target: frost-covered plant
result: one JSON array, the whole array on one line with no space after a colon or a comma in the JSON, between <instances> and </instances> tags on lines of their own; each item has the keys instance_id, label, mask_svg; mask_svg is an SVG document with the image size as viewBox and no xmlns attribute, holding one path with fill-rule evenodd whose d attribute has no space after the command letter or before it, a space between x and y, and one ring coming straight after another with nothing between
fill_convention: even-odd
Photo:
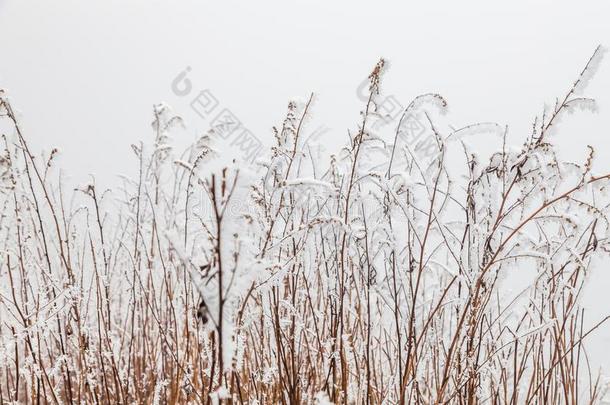
<instances>
[{"instance_id":1,"label":"frost-covered plant","mask_svg":"<svg viewBox=\"0 0 610 405\"><path fill-rule=\"evenodd\" d=\"M552 133L563 116L578 108L590 108L594 101L580 96L602 56L598 48L567 95L534 121L532 132L518 149L510 146L507 129L486 122L451 131L440 128L438 116L448 104L439 94L416 97L403 114L423 113L436 145L433 153L419 157L416 146L402 141L401 121L392 136L374 133L383 60L371 72L368 101L347 143L323 166L304 144L313 95L304 105L290 102L285 120L274 130L275 142L268 157L259 160L255 169L234 165L210 174L214 156L212 137L202 136L185 153L175 153L171 140L172 130L182 122L165 104L153 107L153 144L132 145L139 166L135 178L123 177L120 188L100 191L93 181L68 194L52 163L57 151L39 158L32 153L7 96L0 91L0 118L7 129L0 161L0 232L2 242L0 300L0 402L119 403L568 403L600 401L606 388L590 369L584 339L608 318L598 320L586 329L583 309L578 304L588 272L608 251L608 175L592 173L594 149L588 146L582 164L559 160ZM491 131L501 133L502 146L485 158L469 146L463 135ZM510 288L515 277L530 283L516 292Z\"/></svg>"}]
</instances>

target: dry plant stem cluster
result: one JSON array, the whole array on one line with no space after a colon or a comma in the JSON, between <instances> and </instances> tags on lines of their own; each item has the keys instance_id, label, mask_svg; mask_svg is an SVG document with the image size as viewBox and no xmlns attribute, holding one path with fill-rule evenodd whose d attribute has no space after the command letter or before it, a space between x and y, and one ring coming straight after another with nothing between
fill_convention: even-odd
<instances>
[{"instance_id":1,"label":"dry plant stem cluster","mask_svg":"<svg viewBox=\"0 0 610 405\"><path fill-rule=\"evenodd\" d=\"M274 129L275 143L268 157L257 162L257 170L226 168L214 176L205 173L214 154L212 137L205 135L183 154L176 154L170 143L172 128L181 122L166 105L154 106L153 142L131 146L139 164L136 179L125 177L117 190L100 192L93 181L69 193L54 167L55 150L48 156L34 156L6 94L0 92L0 120L11 129L3 135L4 151L1 157L0 278L0 403L285 403L560 404L599 403L607 390L588 360L584 340L608 318L588 322L579 301L588 272L608 251L608 175L592 174L593 147L581 165L558 160L552 132L566 112L591 106L592 100L580 96L602 53L598 48L567 95L534 122L531 134L520 148L509 147L505 130L501 149L483 160L459 136L490 129L481 123L445 133L435 123L435 113L447 106L441 95L427 94L416 98L403 114L424 111L438 147L433 157L418 157L412 145L401 142L400 124L391 140L369 131L378 116L377 104L383 61L370 74L369 99L347 145L332 156L324 169L304 137L313 96L302 106L290 102L283 125ZM465 168L456 176L450 153L459 149ZM520 290L505 288L508 279L518 277L531 282Z\"/></svg>"}]
</instances>

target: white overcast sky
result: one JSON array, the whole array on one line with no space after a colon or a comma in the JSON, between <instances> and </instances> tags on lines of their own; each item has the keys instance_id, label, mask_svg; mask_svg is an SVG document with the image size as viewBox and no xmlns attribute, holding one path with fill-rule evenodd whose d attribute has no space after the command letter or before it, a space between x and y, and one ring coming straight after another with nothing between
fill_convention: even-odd
<instances>
[{"instance_id":1,"label":"white overcast sky","mask_svg":"<svg viewBox=\"0 0 610 405\"><path fill-rule=\"evenodd\" d=\"M249 129L265 142L270 142L272 126L281 122L288 100L305 100L311 91L317 95L312 126L323 124L332 129L324 140L328 147L340 144L348 128L355 128L362 103L355 94L358 85L381 56L392 62L383 82L385 94L393 94L404 104L421 92L439 92L449 101L451 123L457 126L479 121L493 121L509 126L512 139L522 139L544 102L552 103L555 97L563 95L598 44L610 45L610 1L405 1L395 2L269 1L265 2L139 1L0 1L0 88L7 89L20 116L28 139L37 151L59 147L62 152L60 164L76 183L94 173L103 184L112 185L119 173L133 173L135 165L129 144L151 139L152 104L165 101L186 117L188 126L185 137L192 137L208 128L189 111L188 104L171 92L170 82L186 66L192 67L190 77L196 89L210 89L223 105L230 108ZM587 143L598 147L597 170L610 169L608 138L610 126L610 58L606 59L586 93L599 101L600 111L597 115L579 114L565 120L557 141L566 157L583 158ZM585 299L593 318L610 313L608 267L598 268ZM594 364L605 364L610 372L610 326L592 338Z\"/></svg>"}]
</instances>

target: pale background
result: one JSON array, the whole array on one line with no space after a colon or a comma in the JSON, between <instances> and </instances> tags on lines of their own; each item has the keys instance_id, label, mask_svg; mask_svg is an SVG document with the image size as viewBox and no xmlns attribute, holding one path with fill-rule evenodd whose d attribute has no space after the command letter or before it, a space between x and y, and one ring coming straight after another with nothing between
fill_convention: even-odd
<instances>
[{"instance_id":1,"label":"pale background","mask_svg":"<svg viewBox=\"0 0 610 405\"><path fill-rule=\"evenodd\" d=\"M347 129L355 127L362 104L355 90L381 55L392 63L384 79L384 90L405 104L420 92L439 92L449 101L451 122L457 126L479 121L494 121L509 126L512 139L523 139L544 102L552 103L556 96L563 96L598 43L610 46L610 1L596 1L418 2L294 1L252 2L88 1L0 1L0 88L8 89L32 146L39 151L59 147L62 153L59 163L75 184L86 179L91 172L105 186L113 186L119 173L133 174L136 165L129 144L151 139L152 104L165 100L187 119L184 143L206 129L206 124L189 110L188 103L171 93L171 80L188 65L192 68L190 77L196 90L207 88L266 144L271 140L271 126L280 123L290 99L305 100L311 91L317 94L312 126L323 124L331 129L322 140L329 149L342 143ZM587 143L597 147L597 171L610 170L610 150L607 143L610 126L610 58L606 59L586 93L599 101L599 114L578 114L565 119L557 139L566 158L582 159ZM591 321L610 313L610 269L606 263L598 267L590 280L585 301ZM589 339L593 365L603 365L610 375L610 324Z\"/></svg>"}]
</instances>

